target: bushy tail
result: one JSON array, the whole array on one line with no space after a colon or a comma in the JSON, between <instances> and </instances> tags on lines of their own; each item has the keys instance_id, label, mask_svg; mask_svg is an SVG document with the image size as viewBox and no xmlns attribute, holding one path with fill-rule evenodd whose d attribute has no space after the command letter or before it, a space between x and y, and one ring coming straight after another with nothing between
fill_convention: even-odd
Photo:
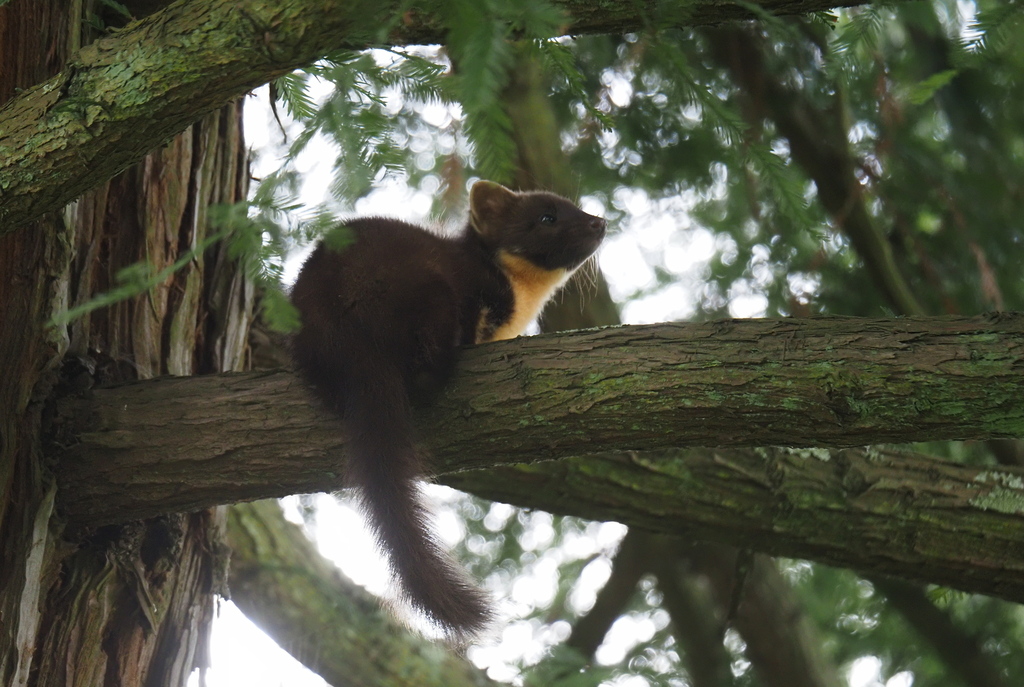
<instances>
[{"instance_id":1,"label":"bushy tail","mask_svg":"<svg viewBox=\"0 0 1024 687\"><path fill-rule=\"evenodd\" d=\"M360 500L379 545L388 556L391 568L402 588L403 599L423 615L452 642L463 643L480 634L491 621L490 600L468 578L465 572L455 564L429 528L429 515L419 497L417 480L423 471L421 459L414 446L409 399L400 373L396 369L379 369L357 372L358 379L349 378L343 401L344 420L350 439L348 458L348 483L359 490Z\"/></svg>"}]
</instances>

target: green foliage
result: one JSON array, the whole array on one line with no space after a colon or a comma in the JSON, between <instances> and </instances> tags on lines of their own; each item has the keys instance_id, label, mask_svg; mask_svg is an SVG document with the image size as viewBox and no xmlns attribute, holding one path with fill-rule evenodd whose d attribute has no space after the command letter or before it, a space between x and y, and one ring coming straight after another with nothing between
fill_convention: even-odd
<instances>
[{"instance_id":1,"label":"green foliage","mask_svg":"<svg viewBox=\"0 0 1024 687\"><path fill-rule=\"evenodd\" d=\"M291 116L295 119L302 121L309 121L316 115L317 107L308 91L308 73L298 72L293 72L279 78L274 84L275 94L283 103Z\"/></svg>"},{"instance_id":2,"label":"green foliage","mask_svg":"<svg viewBox=\"0 0 1024 687\"><path fill-rule=\"evenodd\" d=\"M894 608L874 585L847 571L795 561L780 561L783 571L793 584L805 610L814 620L824 645L831 647L836 662L841 666L865 655L880 658L883 682L898 672L908 671L913 674L915 687L971 687L950 672L946 657L935 648ZM1022 618L1017 605L985 597L970 595L939 588L925 588L926 595L968 636L980 639L987 638L988 654L996 667L1010 677L1024 675L1024 661L1019 646Z\"/></svg>"},{"instance_id":3,"label":"green foliage","mask_svg":"<svg viewBox=\"0 0 1024 687\"><path fill-rule=\"evenodd\" d=\"M556 33L563 16L547 0L514 3L468 0L447 0L435 3L434 9L448 28L450 64L441 53L392 49L358 53L341 51L302 71L283 76L274 83L274 93L301 130L289 148L286 167L314 141L327 141L337 153L330 190L335 200L347 206L366 194L384 176L406 174L417 177L415 158L407 145L411 136L424 126L415 113L423 103L441 103L455 107L464 132L473 146L473 165L484 177L508 181L516 153L510 135L510 122L499 101L512 59L510 39L545 40ZM330 93L318 102L311 95L312 77L333 87ZM568 73L568 60L561 54L557 63Z\"/></svg>"},{"instance_id":4,"label":"green foliage","mask_svg":"<svg viewBox=\"0 0 1024 687\"><path fill-rule=\"evenodd\" d=\"M538 54L549 72L561 79L566 91L583 106L588 117L592 118L602 126L611 129L614 125L614 121L608 114L597 107L587 90L587 84L577 65L574 51L570 45L560 39L542 39L537 41Z\"/></svg>"},{"instance_id":5,"label":"green foliage","mask_svg":"<svg viewBox=\"0 0 1024 687\"><path fill-rule=\"evenodd\" d=\"M959 59L963 61L969 59L967 55L979 56L983 59L988 55L1004 52L1013 46L1014 39L1019 36L1024 8L1020 2L1012 1L1003 3L985 4L979 3L979 11L974 20L965 27L972 36L971 38L954 41L960 49Z\"/></svg>"},{"instance_id":6,"label":"green foliage","mask_svg":"<svg viewBox=\"0 0 1024 687\"><path fill-rule=\"evenodd\" d=\"M385 175L399 173L413 166L413 157L406 145L412 112L411 105L403 105L397 114L389 110L391 101L418 103L434 102L453 103L452 87L444 77L445 66L413 53L393 50L360 53L339 52L305 70L282 77L275 82L275 91L291 118L302 128L289 147L283 170L290 169L295 159L315 141L318 147L327 144L336 152L333 178L330 188L333 198L348 205L364 195ZM318 103L310 93L313 78L330 87L330 92Z\"/></svg>"},{"instance_id":7,"label":"green foliage","mask_svg":"<svg viewBox=\"0 0 1024 687\"><path fill-rule=\"evenodd\" d=\"M839 65L844 69L855 68L857 59L868 55L877 48L883 29L892 15L890 9L882 3L851 9L846 15L846 22L837 22L838 33L833 39L829 48L828 57L833 61L840 60Z\"/></svg>"},{"instance_id":8,"label":"green foliage","mask_svg":"<svg viewBox=\"0 0 1024 687\"><path fill-rule=\"evenodd\" d=\"M908 101L914 105L922 105L932 98L939 89L945 86L953 80L958 74L958 70L951 69L934 74L917 84L911 87L907 95Z\"/></svg>"}]
</instances>

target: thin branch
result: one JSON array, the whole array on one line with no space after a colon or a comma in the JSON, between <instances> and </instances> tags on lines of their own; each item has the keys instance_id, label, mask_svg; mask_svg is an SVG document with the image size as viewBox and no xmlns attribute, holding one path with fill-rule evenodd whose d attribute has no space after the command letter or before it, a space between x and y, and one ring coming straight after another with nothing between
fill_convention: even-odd
<instances>
[{"instance_id":1,"label":"thin branch","mask_svg":"<svg viewBox=\"0 0 1024 687\"><path fill-rule=\"evenodd\" d=\"M650 554L651 538L647 533L630 530L622 541L612 563L612 569L610 577L598 593L593 607L576 621L565 644L579 651L589 661L603 642L606 634L614 622L623 612L636 592L637 585L646 571L646 556Z\"/></svg>"},{"instance_id":2,"label":"thin branch","mask_svg":"<svg viewBox=\"0 0 1024 687\"><path fill-rule=\"evenodd\" d=\"M653 570L657 578L657 587L663 596L662 608L668 612L672 622L672 631L681 648L681 659L693 687L729 687L737 682L731 671L732 658L723 642L725 628L707 585L699 582L683 559L675 553L672 539L665 537L659 543L659 550L652 556Z\"/></svg>"}]
</instances>

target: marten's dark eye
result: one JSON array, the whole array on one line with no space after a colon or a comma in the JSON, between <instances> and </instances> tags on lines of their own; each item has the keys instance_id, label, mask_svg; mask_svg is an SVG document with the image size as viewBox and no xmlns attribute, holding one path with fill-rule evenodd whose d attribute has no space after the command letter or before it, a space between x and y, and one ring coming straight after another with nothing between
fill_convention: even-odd
<instances>
[{"instance_id":1,"label":"marten's dark eye","mask_svg":"<svg viewBox=\"0 0 1024 687\"><path fill-rule=\"evenodd\" d=\"M552 225L556 223L556 218L553 214L549 214L545 213L547 214L542 215L540 219L540 223L547 225Z\"/></svg>"}]
</instances>

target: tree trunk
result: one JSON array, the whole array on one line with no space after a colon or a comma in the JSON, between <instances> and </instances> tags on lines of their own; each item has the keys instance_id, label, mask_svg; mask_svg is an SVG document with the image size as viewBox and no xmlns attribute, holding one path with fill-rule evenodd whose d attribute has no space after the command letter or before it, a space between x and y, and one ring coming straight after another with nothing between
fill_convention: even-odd
<instances>
[{"instance_id":1,"label":"tree trunk","mask_svg":"<svg viewBox=\"0 0 1024 687\"><path fill-rule=\"evenodd\" d=\"M140 163L63 210L0 239L0 362L6 382L0 386L0 544L4 562L0 572L0 683L7 685L183 685L194 668L206 662L206 638L213 610L213 594L223 573L218 511L168 516L81 531L71 540L63 536L63 518L54 509L54 483L43 451L52 409L48 397L87 390L94 376L105 380L242 369L253 292L236 268L217 250L200 257L151 292L85 318L68 327L47 328L45 324L58 310L88 300L111 284L117 271L143 258L162 268L206 236L205 209L211 202L235 202L246 197L247 169L240 127L240 103L211 114ZM78 3L17 1L0 8L0 104L55 73L87 37Z\"/></svg>"}]
</instances>

